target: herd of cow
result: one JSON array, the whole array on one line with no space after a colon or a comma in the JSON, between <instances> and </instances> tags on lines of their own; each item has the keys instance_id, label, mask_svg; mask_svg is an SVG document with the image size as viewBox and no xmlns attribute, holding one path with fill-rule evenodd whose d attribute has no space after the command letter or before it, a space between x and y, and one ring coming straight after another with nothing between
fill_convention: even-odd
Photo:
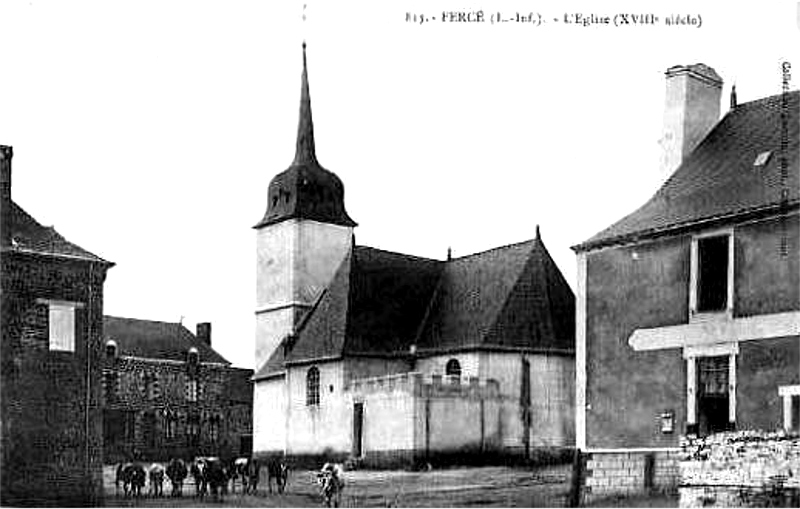
<instances>
[{"instance_id":1,"label":"herd of cow","mask_svg":"<svg viewBox=\"0 0 800 509\"><path fill-rule=\"evenodd\" d=\"M189 476L193 477L195 488L195 495L202 499L209 494L217 499L230 492L235 494L238 483L242 494L257 494L262 463L248 458L237 458L227 462L215 457L199 457L189 462L177 458L172 460L165 466L159 463L153 463L149 467L141 463L121 463L116 467L115 488L117 496L121 486L125 497L140 497L149 479L149 495L157 497L163 496L163 487L165 479L169 479L172 487L172 496L179 497L183 495L183 486ZM274 479L278 493L282 493L285 489L289 473L289 469L283 461L276 459L266 462L268 491L272 494L272 484Z\"/></svg>"},{"instance_id":2,"label":"herd of cow","mask_svg":"<svg viewBox=\"0 0 800 509\"><path fill-rule=\"evenodd\" d=\"M160 463L153 463L148 467L139 462L118 464L116 468L115 489L117 497L121 486L125 497L142 497L146 483L149 479L149 496L162 497L165 478L170 480L172 488L171 497L183 497L183 486L189 476L193 477L195 488L195 495L202 499L210 494L217 502L228 493L236 493L237 483L240 487L240 493L257 495L262 466L266 467L268 491L273 494L272 484L274 479L277 493L284 493L288 481L289 469L286 463L278 458L263 462L243 457L226 462L214 457L199 457L187 463L181 459L173 459L165 466ZM339 507L344 486L343 468L340 464L325 463L316 476L323 504L328 507Z\"/></svg>"}]
</instances>

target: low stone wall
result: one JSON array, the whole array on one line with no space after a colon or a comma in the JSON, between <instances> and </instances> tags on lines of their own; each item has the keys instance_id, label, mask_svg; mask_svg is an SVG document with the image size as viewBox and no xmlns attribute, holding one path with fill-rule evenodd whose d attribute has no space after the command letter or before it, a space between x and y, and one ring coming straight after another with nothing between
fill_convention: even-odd
<instances>
[{"instance_id":1,"label":"low stone wall","mask_svg":"<svg viewBox=\"0 0 800 509\"><path fill-rule=\"evenodd\" d=\"M797 507L800 503L800 437L787 435L781 432L741 431L713 435L708 437L684 439L682 443L683 452L680 464L680 507Z\"/></svg>"},{"instance_id":2,"label":"low stone wall","mask_svg":"<svg viewBox=\"0 0 800 509\"><path fill-rule=\"evenodd\" d=\"M673 492L678 488L679 474L678 461L680 457L680 450L641 451L620 451L588 452L584 454L584 485L582 489L583 502L587 503L611 497L633 495L652 491Z\"/></svg>"}]
</instances>

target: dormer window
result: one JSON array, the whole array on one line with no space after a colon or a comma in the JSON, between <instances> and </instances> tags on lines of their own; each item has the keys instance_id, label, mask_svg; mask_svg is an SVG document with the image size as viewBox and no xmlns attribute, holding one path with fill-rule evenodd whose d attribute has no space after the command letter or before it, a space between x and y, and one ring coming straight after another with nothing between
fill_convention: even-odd
<instances>
[{"instance_id":1,"label":"dormer window","mask_svg":"<svg viewBox=\"0 0 800 509\"><path fill-rule=\"evenodd\" d=\"M701 235L694 238L692 242L692 254L690 304L691 315L707 313L720 313L732 311L733 289L733 239L732 230Z\"/></svg>"},{"instance_id":2,"label":"dormer window","mask_svg":"<svg viewBox=\"0 0 800 509\"><path fill-rule=\"evenodd\" d=\"M191 347L188 351L187 356L187 360L190 365L194 365L198 364L199 360L199 354L198 350L194 347Z\"/></svg>"},{"instance_id":3,"label":"dormer window","mask_svg":"<svg viewBox=\"0 0 800 509\"><path fill-rule=\"evenodd\" d=\"M117 357L117 353L118 349L117 344L112 338L106 342L106 348L105 352L107 360L113 360Z\"/></svg>"}]
</instances>

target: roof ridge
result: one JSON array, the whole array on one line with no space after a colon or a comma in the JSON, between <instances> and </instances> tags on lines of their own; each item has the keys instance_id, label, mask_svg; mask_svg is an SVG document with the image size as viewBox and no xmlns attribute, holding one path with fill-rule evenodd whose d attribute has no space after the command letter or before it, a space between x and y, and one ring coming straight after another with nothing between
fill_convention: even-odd
<instances>
[{"instance_id":1,"label":"roof ridge","mask_svg":"<svg viewBox=\"0 0 800 509\"><path fill-rule=\"evenodd\" d=\"M760 98L745 102L737 104L735 108L731 109L728 113L733 112L741 108L748 108L765 104L780 100L785 95L793 96L800 95L800 89L795 89Z\"/></svg>"},{"instance_id":2,"label":"roof ridge","mask_svg":"<svg viewBox=\"0 0 800 509\"><path fill-rule=\"evenodd\" d=\"M187 330L191 332L183 323L179 322L172 322L160 320L154 320L137 318L116 316L104 314L102 318L109 318L123 320L129 320L134 321L151 323L158 324L163 324L180 326Z\"/></svg>"},{"instance_id":3,"label":"roof ridge","mask_svg":"<svg viewBox=\"0 0 800 509\"><path fill-rule=\"evenodd\" d=\"M453 258L452 260L448 260L447 262L453 262L490 253L493 252L520 246L530 243L531 245L535 244L536 238L532 238L527 240L498 246L481 251Z\"/></svg>"},{"instance_id":4,"label":"roof ridge","mask_svg":"<svg viewBox=\"0 0 800 509\"><path fill-rule=\"evenodd\" d=\"M354 248L357 249L370 250L399 256L421 260L437 262L444 262L444 260L437 260L437 259L410 254L397 252L375 247L363 245L355 245Z\"/></svg>"}]
</instances>

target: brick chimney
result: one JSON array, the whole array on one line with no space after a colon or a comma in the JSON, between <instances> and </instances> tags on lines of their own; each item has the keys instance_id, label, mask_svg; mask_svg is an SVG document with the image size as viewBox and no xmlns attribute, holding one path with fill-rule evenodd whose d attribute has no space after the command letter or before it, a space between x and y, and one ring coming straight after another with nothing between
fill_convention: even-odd
<instances>
[{"instance_id":1,"label":"brick chimney","mask_svg":"<svg viewBox=\"0 0 800 509\"><path fill-rule=\"evenodd\" d=\"M201 340L207 344L207 345L211 346L211 322L204 322L202 323L197 323L196 328L196 334L197 338Z\"/></svg>"},{"instance_id":2,"label":"brick chimney","mask_svg":"<svg viewBox=\"0 0 800 509\"><path fill-rule=\"evenodd\" d=\"M666 94L663 129L663 135L661 142L663 151L660 168L661 176L665 179L673 173L716 124L719 120L721 95L723 80L710 66L699 63L687 66L681 65L673 66L666 71Z\"/></svg>"},{"instance_id":3,"label":"brick chimney","mask_svg":"<svg viewBox=\"0 0 800 509\"><path fill-rule=\"evenodd\" d=\"M13 154L13 150L11 146L0 145L0 247L4 248L11 245L11 189L12 182L11 167L11 161Z\"/></svg>"}]
</instances>

